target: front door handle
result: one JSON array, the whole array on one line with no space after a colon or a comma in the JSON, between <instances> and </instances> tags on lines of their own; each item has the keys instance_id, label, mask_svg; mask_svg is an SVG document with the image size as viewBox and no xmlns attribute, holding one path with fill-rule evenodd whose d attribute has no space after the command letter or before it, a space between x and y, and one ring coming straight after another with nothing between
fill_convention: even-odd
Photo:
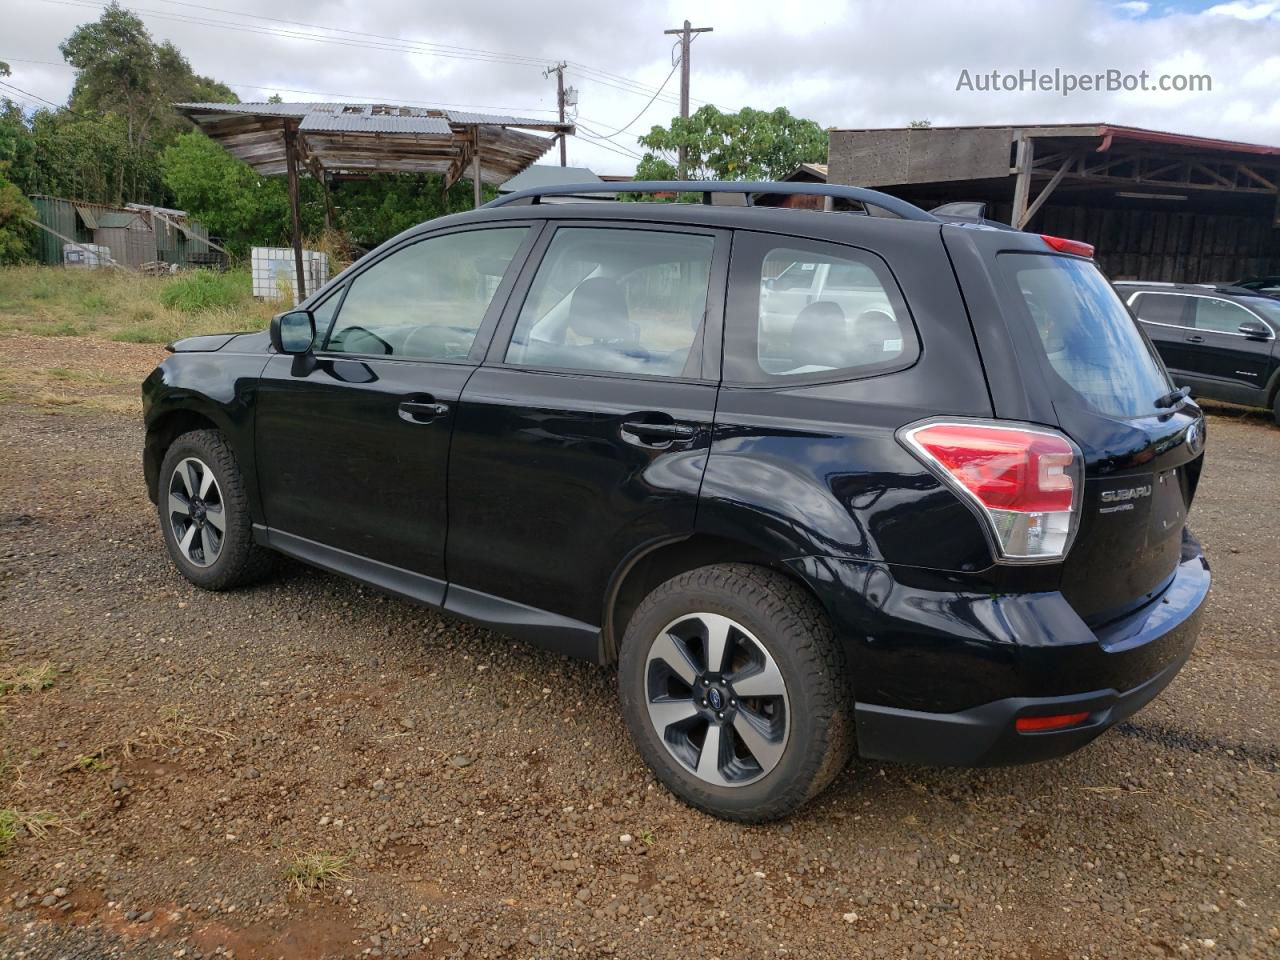
<instances>
[{"instance_id":1,"label":"front door handle","mask_svg":"<svg viewBox=\"0 0 1280 960\"><path fill-rule=\"evenodd\" d=\"M398 413L401 419L411 423L428 423L437 418L446 415L450 409L447 404L428 400L404 400L398 406Z\"/></svg>"},{"instance_id":2,"label":"front door handle","mask_svg":"<svg viewBox=\"0 0 1280 960\"><path fill-rule=\"evenodd\" d=\"M629 441L652 445L667 445L674 441L687 440L695 436L696 430L694 426L688 424L668 422L624 421L621 426L623 437Z\"/></svg>"},{"instance_id":3,"label":"front door handle","mask_svg":"<svg viewBox=\"0 0 1280 960\"><path fill-rule=\"evenodd\" d=\"M1199 335L1193 335L1185 337L1185 342L1192 343L1204 343L1204 337Z\"/></svg>"}]
</instances>

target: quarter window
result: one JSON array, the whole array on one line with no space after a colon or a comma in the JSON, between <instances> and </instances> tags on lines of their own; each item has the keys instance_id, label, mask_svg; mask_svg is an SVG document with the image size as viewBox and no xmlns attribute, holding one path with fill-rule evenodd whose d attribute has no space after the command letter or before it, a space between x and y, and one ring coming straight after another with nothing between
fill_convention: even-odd
<instances>
[{"instance_id":1,"label":"quarter window","mask_svg":"<svg viewBox=\"0 0 1280 960\"><path fill-rule=\"evenodd\" d=\"M913 362L920 348L902 297L884 265L874 256L842 246L777 246L764 237L745 243L733 266L731 325L725 376L736 381L766 382L785 377L849 378L887 371Z\"/></svg>"},{"instance_id":2,"label":"quarter window","mask_svg":"<svg viewBox=\"0 0 1280 960\"><path fill-rule=\"evenodd\" d=\"M391 254L355 276L324 347L330 352L439 360L465 360L498 286L529 228L513 227L448 234L416 242Z\"/></svg>"},{"instance_id":3,"label":"quarter window","mask_svg":"<svg viewBox=\"0 0 1280 960\"><path fill-rule=\"evenodd\" d=\"M531 286L505 357L507 363L539 367L667 376L694 375L694 347L705 317L714 237L700 234L601 228L560 228L555 234Z\"/></svg>"}]
</instances>

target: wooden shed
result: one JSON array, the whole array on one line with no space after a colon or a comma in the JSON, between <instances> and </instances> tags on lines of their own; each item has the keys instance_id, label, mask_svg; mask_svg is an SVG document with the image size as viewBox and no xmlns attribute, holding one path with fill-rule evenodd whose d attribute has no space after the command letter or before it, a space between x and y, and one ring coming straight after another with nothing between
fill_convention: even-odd
<instances>
[{"instance_id":1,"label":"wooden shed","mask_svg":"<svg viewBox=\"0 0 1280 960\"><path fill-rule=\"evenodd\" d=\"M481 203L482 183L497 186L529 167L555 143L555 138L574 134L574 125L548 120L386 104L296 102L292 103L177 103L174 107L229 152L263 174L289 176L297 280L300 290L306 291L302 253L297 184L299 173L309 173L325 187L326 219L332 222L333 210L327 182L334 177L375 173L440 173L446 189L465 176L472 180L476 206ZM526 131L551 132L555 137L540 136Z\"/></svg>"},{"instance_id":2,"label":"wooden shed","mask_svg":"<svg viewBox=\"0 0 1280 960\"><path fill-rule=\"evenodd\" d=\"M97 213L92 229L95 244L110 248L112 259L119 265L135 268L157 260L157 245L155 232L140 213L130 210Z\"/></svg>"}]
</instances>

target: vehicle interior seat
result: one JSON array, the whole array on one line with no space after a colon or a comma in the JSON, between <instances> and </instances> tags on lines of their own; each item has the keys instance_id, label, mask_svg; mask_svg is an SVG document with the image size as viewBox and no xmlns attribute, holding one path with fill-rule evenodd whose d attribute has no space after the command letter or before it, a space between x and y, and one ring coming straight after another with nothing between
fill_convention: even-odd
<instances>
[{"instance_id":1,"label":"vehicle interior seat","mask_svg":"<svg viewBox=\"0 0 1280 960\"><path fill-rule=\"evenodd\" d=\"M848 341L847 321L843 309L833 301L817 301L804 307L797 315L792 326L789 343L790 359L797 367L812 366L835 368L845 365L844 357Z\"/></svg>"}]
</instances>

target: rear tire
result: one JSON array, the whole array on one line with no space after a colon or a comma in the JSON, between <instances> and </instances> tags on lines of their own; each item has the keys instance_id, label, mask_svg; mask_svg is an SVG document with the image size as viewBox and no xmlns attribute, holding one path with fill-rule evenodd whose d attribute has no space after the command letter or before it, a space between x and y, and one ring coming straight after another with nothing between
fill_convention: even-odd
<instances>
[{"instance_id":1,"label":"rear tire","mask_svg":"<svg viewBox=\"0 0 1280 960\"><path fill-rule=\"evenodd\" d=\"M187 432L176 438L165 454L158 477L157 510L169 554L180 573L196 586L216 592L258 581L272 570L273 554L254 543L246 491L236 458L222 434L214 429Z\"/></svg>"},{"instance_id":2,"label":"rear tire","mask_svg":"<svg viewBox=\"0 0 1280 960\"><path fill-rule=\"evenodd\" d=\"M768 569L742 563L697 568L664 582L643 601L631 619L621 646L619 676L621 705L634 743L653 773L684 802L718 817L739 822L761 822L785 816L823 790L847 764L853 751L852 696L843 656L823 609L802 586Z\"/></svg>"}]
</instances>

